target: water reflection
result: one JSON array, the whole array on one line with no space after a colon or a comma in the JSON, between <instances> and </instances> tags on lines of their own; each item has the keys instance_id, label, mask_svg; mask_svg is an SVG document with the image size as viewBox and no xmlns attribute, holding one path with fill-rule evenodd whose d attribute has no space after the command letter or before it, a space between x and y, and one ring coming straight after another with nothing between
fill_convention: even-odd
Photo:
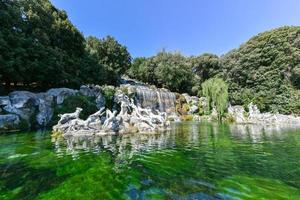
<instances>
[{"instance_id":1,"label":"water reflection","mask_svg":"<svg viewBox=\"0 0 300 200\"><path fill-rule=\"evenodd\" d=\"M247 140L248 142L257 143L274 138L281 139L283 133L287 131L300 129L300 127L292 126L267 125L241 124L224 125L214 124L184 123L174 123L171 130L166 132L143 134L137 134L112 135L94 136L70 136L63 138L53 139L55 150L58 156L72 155L75 160L81 153L90 152L98 154L103 150L107 150L117 157L129 159L136 154L147 151L160 150L168 148L175 148L179 145L183 145L186 147L194 148L199 146L203 143L212 143L218 139L220 133L228 132L230 137L233 137L242 140Z\"/></svg>"},{"instance_id":2,"label":"water reflection","mask_svg":"<svg viewBox=\"0 0 300 200\"><path fill-rule=\"evenodd\" d=\"M88 152L99 153L103 150L107 150L112 152L116 156L121 157L132 158L133 155L144 151L159 150L176 146L175 145L175 134L171 131L166 132L147 134L128 134L117 136L113 135L95 136L72 136L64 138L59 138L53 140L56 152L58 156L71 155L75 158L77 158L80 152Z\"/></svg>"},{"instance_id":3,"label":"water reflection","mask_svg":"<svg viewBox=\"0 0 300 200\"><path fill-rule=\"evenodd\" d=\"M250 141L251 142L256 143L260 142L266 138L271 139L275 137L279 139L282 138L284 133L288 131L299 130L300 126L292 125L272 125L252 124L234 124L229 126L231 135L237 137L241 139L246 139Z\"/></svg>"},{"instance_id":4,"label":"water reflection","mask_svg":"<svg viewBox=\"0 0 300 200\"><path fill-rule=\"evenodd\" d=\"M0 199L21 199L25 196L29 199L67 199L107 199L249 199L300 199L300 163L299 159L300 145L300 133L298 127L243 125L236 125L201 123L173 123L171 131L154 134L131 134L115 136L109 135L100 137L91 136L62 138L54 139L50 142L49 132L23 133L0 136L0 168L1 180Z\"/></svg>"}]
</instances>

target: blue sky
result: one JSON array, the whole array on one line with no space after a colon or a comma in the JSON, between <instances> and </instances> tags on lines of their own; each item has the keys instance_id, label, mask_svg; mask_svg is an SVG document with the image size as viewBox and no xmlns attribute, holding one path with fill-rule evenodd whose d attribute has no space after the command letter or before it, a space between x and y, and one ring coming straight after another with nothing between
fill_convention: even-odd
<instances>
[{"instance_id":1,"label":"blue sky","mask_svg":"<svg viewBox=\"0 0 300 200\"><path fill-rule=\"evenodd\" d=\"M56 7L67 11L69 17L73 24L86 36L92 35L101 38L107 35L111 35L127 47L133 57L142 56L149 56L153 55L162 49L170 51L179 51L185 55L198 55L207 52L221 55L238 46L253 36L260 32L285 25L300 25L300 0L50 0Z\"/></svg>"}]
</instances>

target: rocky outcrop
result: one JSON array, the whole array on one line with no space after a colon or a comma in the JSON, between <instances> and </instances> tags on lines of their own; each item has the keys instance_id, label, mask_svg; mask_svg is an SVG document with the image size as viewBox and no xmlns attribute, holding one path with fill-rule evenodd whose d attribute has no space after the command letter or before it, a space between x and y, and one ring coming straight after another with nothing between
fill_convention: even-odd
<instances>
[{"instance_id":1,"label":"rocky outcrop","mask_svg":"<svg viewBox=\"0 0 300 200\"><path fill-rule=\"evenodd\" d=\"M189 115L198 113L199 111L199 97L193 96L189 96L189 95L185 93L183 94L182 94L186 100L186 101L188 104L189 105L189 109L188 113Z\"/></svg>"},{"instance_id":2,"label":"rocky outcrop","mask_svg":"<svg viewBox=\"0 0 300 200\"><path fill-rule=\"evenodd\" d=\"M67 88L55 88L48 90L46 93L47 96L52 96L54 98L54 102L59 105L60 103L61 105L68 96L72 96L78 93L78 90L75 90Z\"/></svg>"},{"instance_id":3,"label":"rocky outcrop","mask_svg":"<svg viewBox=\"0 0 300 200\"><path fill-rule=\"evenodd\" d=\"M125 91L128 96L134 96L134 99L137 105L142 108L150 108L154 110L158 110L162 112L165 112L170 113L175 112L175 107L176 95L168 90L163 88L156 88L151 86L131 85L122 85L121 88Z\"/></svg>"},{"instance_id":4,"label":"rocky outcrop","mask_svg":"<svg viewBox=\"0 0 300 200\"><path fill-rule=\"evenodd\" d=\"M38 124L38 125L43 126L47 126L47 125L51 120L53 116L54 98L53 96L47 95L47 93L39 93L41 94L37 94L38 98L38 113L36 116L36 120Z\"/></svg>"},{"instance_id":5,"label":"rocky outcrop","mask_svg":"<svg viewBox=\"0 0 300 200\"><path fill-rule=\"evenodd\" d=\"M67 97L74 95L79 92L76 90L65 88L55 88L43 93L34 93L26 91L16 91L12 92L7 96L0 96L0 112L1 110L0 116L2 119L0 122L0 129L8 124L12 124L8 127L16 127L20 119L26 122L29 128L34 124L43 127L47 125L51 121L53 114L53 107L56 105L62 104ZM14 121L14 123L11 122Z\"/></svg>"},{"instance_id":6,"label":"rocky outcrop","mask_svg":"<svg viewBox=\"0 0 300 200\"><path fill-rule=\"evenodd\" d=\"M10 93L8 97L9 97L9 104L3 107L4 110L9 113L13 113L18 115L23 119L29 122L29 121L31 117L34 113L35 111L35 107L38 106L38 100L37 96L33 93L26 91L17 91Z\"/></svg>"},{"instance_id":7,"label":"rocky outcrop","mask_svg":"<svg viewBox=\"0 0 300 200\"><path fill-rule=\"evenodd\" d=\"M106 133L147 132L168 129L170 121L180 121L180 117L177 113L183 116L188 120L210 120L217 119L217 113L215 108L209 115L206 115L207 105L205 97L200 98L186 94L175 94L166 89L139 84L128 84L128 80L118 88L114 88L110 95L115 95L110 102L105 102L104 95L106 90L97 85L82 85L79 90L75 90L67 88L54 88L42 93L34 93L26 91L16 91L11 93L7 96L0 96L0 129L16 128L27 124L28 127L36 126L43 127L47 126L52 119L55 107L60 105L70 96L79 94L93 98L99 111L90 116L85 120L80 119L79 115L74 118L67 118L61 121L55 126L53 130L71 134L75 133L84 132L88 134L93 133L105 134ZM300 118L292 115L286 115L270 113L261 113L255 105L249 104L248 108L249 112L246 112L242 106L229 106L228 110L227 119L231 119L237 123L274 124L300 124ZM110 103L111 110L105 110L105 103ZM77 114L82 112L77 110Z\"/></svg>"},{"instance_id":8,"label":"rocky outcrop","mask_svg":"<svg viewBox=\"0 0 300 200\"><path fill-rule=\"evenodd\" d=\"M234 122L239 123L246 123L247 121L245 109L241 106L237 105L238 106L229 106L228 109L228 116L230 116Z\"/></svg>"},{"instance_id":9,"label":"rocky outcrop","mask_svg":"<svg viewBox=\"0 0 300 200\"><path fill-rule=\"evenodd\" d=\"M8 96L0 96L0 106L6 106L10 104L10 100Z\"/></svg>"},{"instance_id":10,"label":"rocky outcrop","mask_svg":"<svg viewBox=\"0 0 300 200\"><path fill-rule=\"evenodd\" d=\"M285 115L277 113L261 113L257 106L251 103L247 106L249 111L247 114L242 106L230 106L228 109L228 114L236 123L240 123L261 124L280 124L285 125L290 124L299 125L300 123L300 117L295 116L291 115Z\"/></svg>"},{"instance_id":11,"label":"rocky outcrop","mask_svg":"<svg viewBox=\"0 0 300 200\"><path fill-rule=\"evenodd\" d=\"M108 109L104 112L104 108L92 115L86 120L79 119L79 114L81 111L80 107L73 113L66 114L61 116L61 119L58 124L53 127L53 132L61 132L65 135L102 135L110 133L112 134L116 133L139 132L152 132L160 130L166 130L170 125L168 118L168 114L164 112L150 108L143 108L135 103L133 98L129 98L123 91L119 90L115 93L114 102L120 106L120 111L114 110L112 111Z\"/></svg>"},{"instance_id":12,"label":"rocky outcrop","mask_svg":"<svg viewBox=\"0 0 300 200\"><path fill-rule=\"evenodd\" d=\"M102 94L102 90L100 86L98 85L84 85L82 86L81 86L79 91L82 95L90 97L94 97L96 100L96 105L98 109L102 109L100 108L105 107L105 99Z\"/></svg>"}]
</instances>

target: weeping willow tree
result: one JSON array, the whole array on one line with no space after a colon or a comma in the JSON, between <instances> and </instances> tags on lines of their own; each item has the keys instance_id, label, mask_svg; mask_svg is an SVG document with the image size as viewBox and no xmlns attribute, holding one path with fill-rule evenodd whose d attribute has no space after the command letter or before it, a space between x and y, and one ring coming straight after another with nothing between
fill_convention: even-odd
<instances>
[{"instance_id":1,"label":"weeping willow tree","mask_svg":"<svg viewBox=\"0 0 300 200\"><path fill-rule=\"evenodd\" d=\"M202 91L207 100L207 112L211 112L212 108L215 107L218 114L218 119L221 120L223 116L228 105L228 87L227 83L220 78L212 78L202 83Z\"/></svg>"}]
</instances>

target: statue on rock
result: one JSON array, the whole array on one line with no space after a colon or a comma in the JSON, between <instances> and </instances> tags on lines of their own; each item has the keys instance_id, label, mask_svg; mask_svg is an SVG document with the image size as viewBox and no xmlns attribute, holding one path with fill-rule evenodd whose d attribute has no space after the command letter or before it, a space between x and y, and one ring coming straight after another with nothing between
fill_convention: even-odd
<instances>
[{"instance_id":1,"label":"statue on rock","mask_svg":"<svg viewBox=\"0 0 300 200\"><path fill-rule=\"evenodd\" d=\"M165 130L169 128L170 124L168 120L168 113L160 111L149 108L143 108L135 104L133 99L131 99L125 94L121 91L117 91L114 97L114 102L121 106L118 113L117 109L112 111L108 109L104 111L105 108L101 108L100 110L95 113L91 115L85 120L80 119L79 115L82 109L78 107L74 113L67 113L59 116L62 118L59 120L58 124L53 127L53 131L60 132L67 135L86 134L90 135L95 134L120 133L139 132L152 132L160 130Z\"/></svg>"}]
</instances>

